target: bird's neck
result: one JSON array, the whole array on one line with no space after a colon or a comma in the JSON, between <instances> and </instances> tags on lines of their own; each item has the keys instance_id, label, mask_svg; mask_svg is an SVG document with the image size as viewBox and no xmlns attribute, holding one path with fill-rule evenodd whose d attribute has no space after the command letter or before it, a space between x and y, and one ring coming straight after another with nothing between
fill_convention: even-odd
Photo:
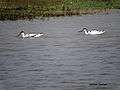
<instances>
[{"instance_id":1,"label":"bird's neck","mask_svg":"<svg viewBox=\"0 0 120 90\"><path fill-rule=\"evenodd\" d=\"M88 34L88 32L85 28L84 30L85 34Z\"/></svg>"},{"instance_id":2,"label":"bird's neck","mask_svg":"<svg viewBox=\"0 0 120 90\"><path fill-rule=\"evenodd\" d=\"M21 33L21 36L24 37L25 37L25 33Z\"/></svg>"}]
</instances>

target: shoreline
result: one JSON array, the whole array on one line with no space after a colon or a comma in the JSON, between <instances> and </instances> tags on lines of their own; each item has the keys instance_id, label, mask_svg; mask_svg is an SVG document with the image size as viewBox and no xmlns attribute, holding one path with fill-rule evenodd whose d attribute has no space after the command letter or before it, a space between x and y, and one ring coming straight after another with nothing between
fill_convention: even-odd
<instances>
[{"instance_id":1,"label":"shoreline","mask_svg":"<svg viewBox=\"0 0 120 90\"><path fill-rule=\"evenodd\" d=\"M17 1L15 0L14 2L10 0L6 0L8 1L1 1L0 4L0 20L10 20L27 19L33 19L37 17L54 17L65 16L80 15L93 14L106 12L106 13L110 11L112 9L120 9L120 0L115 0L117 1L111 0L35 0L17 0Z\"/></svg>"},{"instance_id":2,"label":"shoreline","mask_svg":"<svg viewBox=\"0 0 120 90\"><path fill-rule=\"evenodd\" d=\"M42 18L47 17L56 17L65 16L69 16L78 15L78 16L90 14L95 14L99 13L97 14L102 13L107 13L111 12L112 9L97 9L89 8L87 9L81 9L77 10L63 11L45 11L37 13L29 13L23 12L21 13L20 11L16 12L14 10L14 13L4 13L0 15L0 19L1 21L4 20L20 20L29 19L29 20L33 19L37 17L37 18L42 17Z\"/></svg>"},{"instance_id":3,"label":"shoreline","mask_svg":"<svg viewBox=\"0 0 120 90\"><path fill-rule=\"evenodd\" d=\"M50 17L48 16L52 17L57 17L62 16L66 16L79 15L79 16L89 14L103 13L108 13L112 10L110 9L80 9L82 10L78 10L64 11L58 11L49 13L45 13L44 17L45 16L49 15L47 16Z\"/></svg>"}]
</instances>

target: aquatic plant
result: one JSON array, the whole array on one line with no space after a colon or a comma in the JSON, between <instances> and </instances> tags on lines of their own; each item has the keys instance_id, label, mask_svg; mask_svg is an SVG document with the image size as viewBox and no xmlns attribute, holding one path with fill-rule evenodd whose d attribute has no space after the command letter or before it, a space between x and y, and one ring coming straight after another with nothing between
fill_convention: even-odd
<instances>
[{"instance_id":1,"label":"aquatic plant","mask_svg":"<svg viewBox=\"0 0 120 90\"><path fill-rule=\"evenodd\" d=\"M115 8L120 9L120 0L13 0L15 1L11 0L1 0L0 3L0 20L10 19L12 20L19 19L30 18L30 19L37 16L47 17L50 16L56 16L73 15L78 15L90 13L90 14L92 13L96 13L100 11L101 10L103 10Z\"/></svg>"}]
</instances>

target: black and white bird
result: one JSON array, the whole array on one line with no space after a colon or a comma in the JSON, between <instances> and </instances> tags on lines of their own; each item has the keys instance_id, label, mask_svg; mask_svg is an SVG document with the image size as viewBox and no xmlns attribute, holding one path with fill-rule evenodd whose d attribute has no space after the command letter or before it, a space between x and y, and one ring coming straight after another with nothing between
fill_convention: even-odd
<instances>
[{"instance_id":1,"label":"black and white bird","mask_svg":"<svg viewBox=\"0 0 120 90\"><path fill-rule=\"evenodd\" d=\"M90 34L91 35L100 35L106 32L104 31L99 31L94 29L90 31L88 31L88 29L84 27L81 31L78 32L80 32L84 31L86 35Z\"/></svg>"},{"instance_id":2,"label":"black and white bird","mask_svg":"<svg viewBox=\"0 0 120 90\"><path fill-rule=\"evenodd\" d=\"M39 37L45 35L42 33L37 33L39 34L31 33L25 33L25 31L23 29L18 35L18 37L26 38L33 37Z\"/></svg>"}]
</instances>

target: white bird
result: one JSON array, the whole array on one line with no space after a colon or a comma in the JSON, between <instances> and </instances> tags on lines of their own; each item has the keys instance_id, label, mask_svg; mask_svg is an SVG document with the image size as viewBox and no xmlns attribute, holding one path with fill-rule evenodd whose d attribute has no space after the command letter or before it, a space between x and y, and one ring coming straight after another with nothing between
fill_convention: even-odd
<instances>
[{"instance_id":1,"label":"white bird","mask_svg":"<svg viewBox=\"0 0 120 90\"><path fill-rule=\"evenodd\" d=\"M85 34L89 35L87 34L94 35L99 35L105 33L105 31L101 31L95 30L94 29L90 31L86 31L89 29L85 28L82 28L84 29L80 31L80 32L84 31L85 33Z\"/></svg>"},{"instance_id":2,"label":"white bird","mask_svg":"<svg viewBox=\"0 0 120 90\"><path fill-rule=\"evenodd\" d=\"M39 34L32 33L28 33L26 34L23 30L18 34L18 38L19 36L23 38L35 37L39 37L45 35L42 33L37 33Z\"/></svg>"}]
</instances>

